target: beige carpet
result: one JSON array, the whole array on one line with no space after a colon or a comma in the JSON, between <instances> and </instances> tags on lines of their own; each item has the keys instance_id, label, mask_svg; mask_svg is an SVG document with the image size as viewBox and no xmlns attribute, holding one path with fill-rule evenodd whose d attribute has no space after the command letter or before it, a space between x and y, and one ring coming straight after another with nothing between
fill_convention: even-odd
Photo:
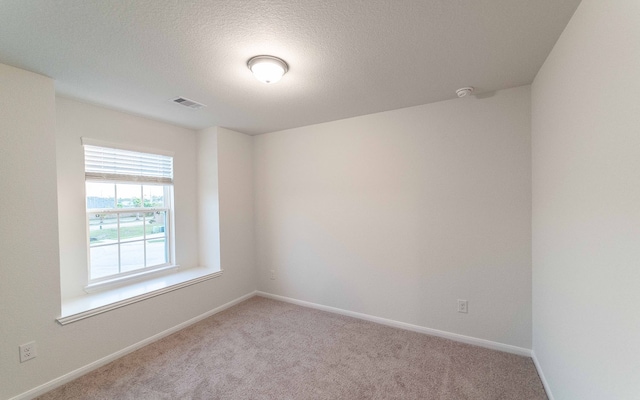
<instances>
[{"instance_id":1,"label":"beige carpet","mask_svg":"<svg viewBox=\"0 0 640 400\"><path fill-rule=\"evenodd\" d=\"M258 297L255 297L130 354L44 395L40 399L454 399L547 399L531 359L384 326L364 321Z\"/></svg>"}]
</instances>

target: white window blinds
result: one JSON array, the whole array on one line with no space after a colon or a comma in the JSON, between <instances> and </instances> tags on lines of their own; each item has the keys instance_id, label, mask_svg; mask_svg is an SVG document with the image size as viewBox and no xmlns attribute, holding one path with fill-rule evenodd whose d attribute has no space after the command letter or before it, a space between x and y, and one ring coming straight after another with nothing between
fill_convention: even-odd
<instances>
[{"instance_id":1,"label":"white window blinds","mask_svg":"<svg viewBox=\"0 0 640 400\"><path fill-rule=\"evenodd\" d=\"M173 157L165 155L139 152L113 148L84 144L85 162L85 180L99 180L169 184L173 184Z\"/></svg>"}]
</instances>

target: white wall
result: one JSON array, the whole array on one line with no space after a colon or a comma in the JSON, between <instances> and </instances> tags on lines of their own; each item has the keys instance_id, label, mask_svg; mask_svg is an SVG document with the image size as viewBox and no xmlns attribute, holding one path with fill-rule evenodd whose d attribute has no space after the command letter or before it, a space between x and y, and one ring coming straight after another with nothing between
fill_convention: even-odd
<instances>
[{"instance_id":1,"label":"white wall","mask_svg":"<svg viewBox=\"0 0 640 400\"><path fill-rule=\"evenodd\" d=\"M453 100L256 136L254 150L256 233L256 260L259 270L259 290L352 311L527 348L531 347L531 259L530 87L520 87L485 96ZM469 300L469 315L456 313L456 299ZM278 278L270 280L270 270L274 270Z\"/></svg>"},{"instance_id":2,"label":"white wall","mask_svg":"<svg viewBox=\"0 0 640 400\"><path fill-rule=\"evenodd\" d=\"M2 257L0 263L0 398L5 398L31 386L30 375L35 374L37 383L46 374L45 369L53 367L57 360L47 357L47 347L52 343L46 333L56 328L55 317L60 310L55 144L55 101L54 84L52 79L0 64L0 191L0 253ZM18 345L37 339L42 357L23 364L19 364Z\"/></svg>"},{"instance_id":3,"label":"white wall","mask_svg":"<svg viewBox=\"0 0 640 400\"><path fill-rule=\"evenodd\" d=\"M0 397L4 399L22 393L204 313L256 289L253 261L253 213L251 187L252 183L251 156L250 138L245 135L225 130L217 146L220 159L219 173L220 213L226 216L221 221L220 229L223 276L219 277L61 327L54 319L60 314L60 295L56 174L55 109L54 85L51 79L0 64L0 126L1 206L0 246L3 256L0 271ZM61 127L84 128L88 137L106 127L129 129L156 130L160 142L169 136L185 134L182 139L190 150L191 171L196 164L195 133L142 118L60 98L59 117ZM23 364L19 363L17 346L35 339L38 345L38 357ZM193 210L184 209L184 222L176 227L176 234L196 230L197 218ZM197 237L193 243L184 245L181 252L184 259L197 260ZM197 201L176 196L176 202L197 209ZM138 133L121 131L112 134L135 141ZM70 198L71 192L61 191L59 201L78 201ZM176 143L176 152L182 151L182 145Z\"/></svg>"},{"instance_id":4,"label":"white wall","mask_svg":"<svg viewBox=\"0 0 640 400\"><path fill-rule=\"evenodd\" d=\"M220 254L221 266L230 284L241 285L245 293L257 290L257 280L255 268L254 249L254 236L253 140L251 136L218 127L217 131L219 200L220 214ZM233 286L227 290L234 294Z\"/></svg>"},{"instance_id":5,"label":"white wall","mask_svg":"<svg viewBox=\"0 0 640 400\"><path fill-rule=\"evenodd\" d=\"M633 0L600 1L584 0L579 7L534 81L532 93L533 207L533 348L555 399L640 399L640 157L640 23L640 2Z\"/></svg>"},{"instance_id":6,"label":"white wall","mask_svg":"<svg viewBox=\"0 0 640 400\"><path fill-rule=\"evenodd\" d=\"M198 237L199 265L215 269L220 269L220 240L219 217L218 166L218 144L217 127L211 127L197 132L198 188Z\"/></svg>"},{"instance_id":7,"label":"white wall","mask_svg":"<svg viewBox=\"0 0 640 400\"><path fill-rule=\"evenodd\" d=\"M197 132L198 170L200 171L198 183L199 199L199 242L200 264L207 266L221 266L227 276L231 275L240 282L246 283L249 290L256 290L257 280L254 268L254 223L253 200L253 140L251 136L220 127L212 127ZM244 267L239 269L234 267L238 262Z\"/></svg>"}]
</instances>

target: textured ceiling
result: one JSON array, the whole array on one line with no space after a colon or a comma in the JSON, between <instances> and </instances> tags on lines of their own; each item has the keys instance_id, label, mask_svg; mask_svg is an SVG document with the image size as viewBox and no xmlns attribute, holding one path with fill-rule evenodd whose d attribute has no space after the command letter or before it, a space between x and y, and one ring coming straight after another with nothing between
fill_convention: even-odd
<instances>
[{"instance_id":1,"label":"textured ceiling","mask_svg":"<svg viewBox=\"0 0 640 400\"><path fill-rule=\"evenodd\" d=\"M531 82L579 3L579 0L209 0L182 1L158 0L1 0L0 5L0 62L53 77L59 94L196 129L218 125L251 135L454 98L456 88L471 85L483 92L527 84ZM245 62L257 54L271 54L287 60L290 71L278 84L266 85L254 80ZM180 95L209 106L197 111L183 108L168 101Z\"/></svg>"}]
</instances>

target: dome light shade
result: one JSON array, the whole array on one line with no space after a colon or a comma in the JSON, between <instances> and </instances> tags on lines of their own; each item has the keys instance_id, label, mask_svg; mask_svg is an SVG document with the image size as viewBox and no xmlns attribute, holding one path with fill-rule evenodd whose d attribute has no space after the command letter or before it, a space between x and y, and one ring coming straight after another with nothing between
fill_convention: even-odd
<instances>
[{"instance_id":1,"label":"dome light shade","mask_svg":"<svg viewBox=\"0 0 640 400\"><path fill-rule=\"evenodd\" d=\"M288 70L288 64L283 60L273 56L263 55L255 56L248 60L247 65L257 79L262 82L269 84L278 82Z\"/></svg>"}]
</instances>

